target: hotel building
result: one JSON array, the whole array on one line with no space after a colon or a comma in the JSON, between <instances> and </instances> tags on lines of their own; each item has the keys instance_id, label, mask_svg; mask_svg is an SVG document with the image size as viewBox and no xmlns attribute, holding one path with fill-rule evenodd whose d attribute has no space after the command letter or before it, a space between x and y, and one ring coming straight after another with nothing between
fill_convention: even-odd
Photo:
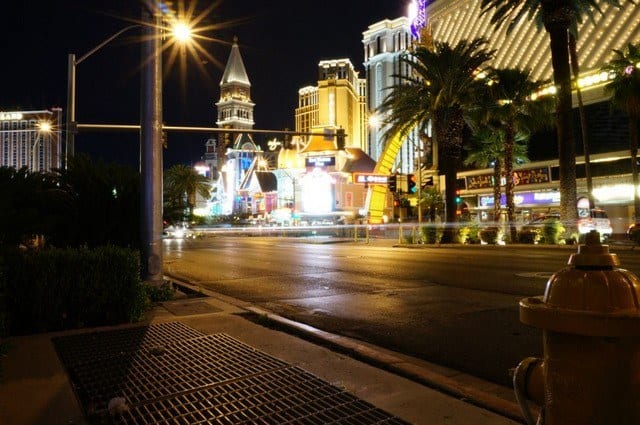
<instances>
[{"instance_id":1,"label":"hotel building","mask_svg":"<svg viewBox=\"0 0 640 425\"><path fill-rule=\"evenodd\" d=\"M48 172L61 167L61 143L62 139L61 122L62 109L53 107L51 110L22 111L0 111L0 166L11 167L18 169L26 166L31 172L41 171Z\"/></svg>"}]
</instances>

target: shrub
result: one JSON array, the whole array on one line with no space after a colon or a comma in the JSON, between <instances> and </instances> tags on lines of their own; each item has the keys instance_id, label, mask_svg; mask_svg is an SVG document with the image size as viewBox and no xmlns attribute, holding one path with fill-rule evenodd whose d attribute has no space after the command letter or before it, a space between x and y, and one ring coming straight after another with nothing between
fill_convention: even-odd
<instances>
[{"instance_id":1,"label":"shrub","mask_svg":"<svg viewBox=\"0 0 640 425\"><path fill-rule=\"evenodd\" d=\"M522 229L518 234L518 242L525 244L534 244L538 242L540 238L540 235L537 229Z\"/></svg>"},{"instance_id":2,"label":"shrub","mask_svg":"<svg viewBox=\"0 0 640 425\"><path fill-rule=\"evenodd\" d=\"M497 244L499 239L500 229L497 227L492 226L490 227L486 227L479 231L479 235L482 242L489 244Z\"/></svg>"},{"instance_id":3,"label":"shrub","mask_svg":"<svg viewBox=\"0 0 640 425\"><path fill-rule=\"evenodd\" d=\"M542 236L541 243L543 240L545 244L558 244L560 241L562 235L565 231L565 229L560 221L554 218L546 219L542 224Z\"/></svg>"},{"instance_id":4,"label":"shrub","mask_svg":"<svg viewBox=\"0 0 640 425\"><path fill-rule=\"evenodd\" d=\"M175 288L168 282L162 282L164 283L158 286L146 283L143 283L144 292L149 301L154 303L159 302L167 301L172 299L176 292Z\"/></svg>"},{"instance_id":5,"label":"shrub","mask_svg":"<svg viewBox=\"0 0 640 425\"><path fill-rule=\"evenodd\" d=\"M441 233L435 224L432 224L421 227L422 238L425 244L435 244L440 241Z\"/></svg>"},{"instance_id":6,"label":"shrub","mask_svg":"<svg viewBox=\"0 0 640 425\"><path fill-rule=\"evenodd\" d=\"M458 235L460 243L465 244L476 244L480 243L480 239L479 232L480 230L478 224L469 224L469 225L461 227L459 231L459 235Z\"/></svg>"},{"instance_id":7,"label":"shrub","mask_svg":"<svg viewBox=\"0 0 640 425\"><path fill-rule=\"evenodd\" d=\"M0 357L6 351L7 345L5 339L8 335L8 329L6 299L6 291L7 285L3 268L4 263L3 256L0 255Z\"/></svg>"},{"instance_id":8,"label":"shrub","mask_svg":"<svg viewBox=\"0 0 640 425\"><path fill-rule=\"evenodd\" d=\"M138 252L127 248L105 246L90 250L86 248L74 249L54 249L22 252L16 251L6 257L6 302L10 330L12 334L43 332L89 326L111 325L139 320L145 311L146 297L139 275L140 269Z\"/></svg>"}]
</instances>

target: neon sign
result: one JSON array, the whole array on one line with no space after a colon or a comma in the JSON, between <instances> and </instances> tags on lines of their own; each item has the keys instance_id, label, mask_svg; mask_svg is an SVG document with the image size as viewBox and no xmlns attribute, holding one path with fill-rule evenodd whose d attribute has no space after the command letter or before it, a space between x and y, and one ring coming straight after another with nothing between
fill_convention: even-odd
<instances>
[{"instance_id":1,"label":"neon sign","mask_svg":"<svg viewBox=\"0 0 640 425\"><path fill-rule=\"evenodd\" d=\"M414 37L419 39L421 30L426 26L426 10L427 0L413 0L409 6L409 10L408 17L411 22L410 29L411 27L411 32Z\"/></svg>"},{"instance_id":2,"label":"neon sign","mask_svg":"<svg viewBox=\"0 0 640 425\"><path fill-rule=\"evenodd\" d=\"M23 114L19 112L0 112L0 121L16 120L20 120L23 118Z\"/></svg>"},{"instance_id":3,"label":"neon sign","mask_svg":"<svg viewBox=\"0 0 640 425\"><path fill-rule=\"evenodd\" d=\"M388 183L388 175L381 175L361 173L353 173L354 183L365 184L381 184L383 185Z\"/></svg>"}]
</instances>

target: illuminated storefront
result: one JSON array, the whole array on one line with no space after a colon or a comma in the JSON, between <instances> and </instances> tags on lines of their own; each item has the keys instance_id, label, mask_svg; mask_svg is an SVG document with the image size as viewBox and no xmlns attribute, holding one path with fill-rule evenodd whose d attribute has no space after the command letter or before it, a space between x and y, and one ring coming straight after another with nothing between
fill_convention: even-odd
<instances>
[{"instance_id":1,"label":"illuminated storefront","mask_svg":"<svg viewBox=\"0 0 640 425\"><path fill-rule=\"evenodd\" d=\"M592 155L593 191L594 199L597 206L606 210L611 220L614 233L622 234L632 221L633 189L630 171L630 157L626 150ZM558 160L552 160L526 164L514 169L514 201L516 209L516 220L524 224L538 213L559 212L560 198L558 175ZM462 201L468 207L474 218L481 222L494 220L493 213L494 207L492 170L485 169L458 173L458 179ZM584 175L584 157L577 157L577 182L578 198L586 198L587 190ZM501 182L501 206L503 215L506 208L504 189L504 177Z\"/></svg>"}]
</instances>

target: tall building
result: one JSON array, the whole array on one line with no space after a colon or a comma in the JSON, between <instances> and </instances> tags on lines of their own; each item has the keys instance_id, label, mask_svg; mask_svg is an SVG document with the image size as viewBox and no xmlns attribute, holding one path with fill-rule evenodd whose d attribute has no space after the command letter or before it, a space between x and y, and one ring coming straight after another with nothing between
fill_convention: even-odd
<instances>
[{"instance_id":1,"label":"tall building","mask_svg":"<svg viewBox=\"0 0 640 425\"><path fill-rule=\"evenodd\" d=\"M59 107L49 110L23 111L14 111L0 112L0 166L13 167L17 169L26 167L31 171L44 171L48 172L61 167L62 137L61 117L62 111Z\"/></svg>"},{"instance_id":2,"label":"tall building","mask_svg":"<svg viewBox=\"0 0 640 425\"><path fill-rule=\"evenodd\" d=\"M321 60L318 66L318 85L305 87L299 90L299 104L295 111L295 118L296 132L309 132L323 128L333 129L340 128L344 129L347 135L345 146L367 150L366 135L366 126L367 120L365 96L366 92L366 83L364 79L360 78L349 59Z\"/></svg>"},{"instance_id":3,"label":"tall building","mask_svg":"<svg viewBox=\"0 0 640 425\"><path fill-rule=\"evenodd\" d=\"M366 150L373 159L379 160L385 145L385 126L382 124L385 118L377 110L390 92L391 87L400 82L400 76L408 76L410 72L408 65L402 63L400 59L409 49L413 41L409 19L405 16L392 20L386 19L371 25L363 33L364 59L367 87L367 104L369 112L369 118L368 145ZM410 173L415 169L417 145L420 141L417 135L411 135L410 142L403 144L395 160L396 170L402 173Z\"/></svg>"},{"instance_id":4,"label":"tall building","mask_svg":"<svg viewBox=\"0 0 640 425\"><path fill-rule=\"evenodd\" d=\"M258 164L263 157L263 152L249 133L221 133L216 148L210 140L206 146L205 162L212 163L217 157L217 167L212 168L212 176L219 175L216 197L218 204L213 207L215 212L223 214L240 213L255 213L265 208L266 201L271 198L260 191L273 192L272 184L261 186L259 181L256 185L254 177L256 172L262 172ZM218 118L216 122L217 127L240 130L251 130L254 126L253 110L255 105L251 100L250 91L251 85L239 50L237 37L235 39L220 83L220 98L216 105Z\"/></svg>"},{"instance_id":5,"label":"tall building","mask_svg":"<svg viewBox=\"0 0 640 425\"><path fill-rule=\"evenodd\" d=\"M436 2L430 2L426 11L430 28L434 39L453 45L463 39L471 40L480 36L488 40L487 49L495 51L495 56L490 65L496 68L510 68L531 69L531 79L552 81L552 68L548 34L543 28L539 28L534 19L523 19L515 25L511 34L507 35L507 24L497 29L491 22L494 13L493 9L481 15L481 0L440 0ZM594 11L594 20L586 19L578 26L577 48L581 75L579 84L582 88L585 104L604 101L605 97L602 88L609 77L599 69L613 57L613 49L622 49L629 43L640 43L640 9L637 5L621 1L623 7L617 8L607 2L597 2L602 12Z\"/></svg>"},{"instance_id":6,"label":"tall building","mask_svg":"<svg viewBox=\"0 0 640 425\"><path fill-rule=\"evenodd\" d=\"M405 71L398 61L400 53L410 45L411 30L427 25L432 39L454 45L463 39L470 40L481 37L487 40L487 49L495 51L494 59L487 65L497 68L517 68L531 70L531 79L551 81L553 76L548 33L533 20L525 18L515 24L511 33L507 36L507 24L497 29L491 22L494 10L481 14L481 0L440 0L433 2L418 0L412 5L420 8L418 16L421 24L412 29L418 20L408 22L407 18L382 21L372 25L363 34L368 88L368 106L373 112L386 95L385 89L394 84L393 77L385 81L389 76ZM621 9L605 2L599 2L601 13L595 11L593 20L585 19L578 27L577 47L581 73L577 83L581 89L589 130L589 139L592 155L596 146L608 147L612 150L623 149L628 142L628 134L622 115L610 115L603 88L611 76L600 68L612 58L614 49L624 49L627 43L640 43L640 26L635 24L640 18L640 8L623 1ZM377 136L375 126L370 133L370 153L380 163L401 162L406 155L400 152L408 145L404 140L401 148L397 140L386 144ZM624 175L625 197L617 196L616 200L596 199L599 205L605 204L610 212L626 221L631 216L630 207L633 191L629 175ZM375 187L368 203L372 222L379 222L385 209L386 191ZM465 193L469 188L462 187L464 202L480 211L481 200L489 189L480 189ZM557 190L557 175L552 174L547 188L536 188L536 196L542 191ZM594 192L607 186L607 192L614 192L603 179L601 188L594 180ZM578 167L578 190L584 192L584 180ZM535 206L541 208L558 207L553 203ZM555 89L550 83L546 90L551 94ZM523 217L531 205L523 205ZM580 148L580 134L576 133L576 140ZM434 145L432 159L438 155ZM547 151L554 152L548 143ZM573 104L577 106L577 96Z\"/></svg>"}]
</instances>

